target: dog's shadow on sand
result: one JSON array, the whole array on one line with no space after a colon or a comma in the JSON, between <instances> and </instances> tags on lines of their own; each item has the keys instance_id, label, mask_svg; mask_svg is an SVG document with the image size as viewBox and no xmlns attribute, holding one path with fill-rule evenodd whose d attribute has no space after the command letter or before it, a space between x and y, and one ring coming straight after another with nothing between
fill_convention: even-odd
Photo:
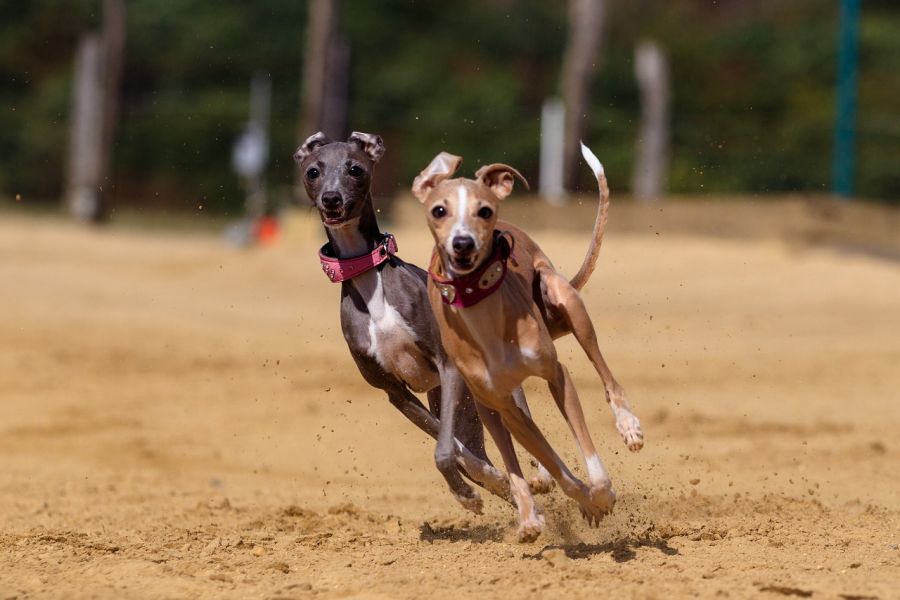
<instances>
[{"instance_id":1,"label":"dog's shadow on sand","mask_svg":"<svg viewBox=\"0 0 900 600\"><path fill-rule=\"evenodd\" d=\"M453 524L445 525L432 524L425 521L420 527L419 540L431 543L438 541L482 543L487 541L496 542L503 541L506 528L498 526L479 525L473 526Z\"/></svg>"},{"instance_id":2,"label":"dog's shadow on sand","mask_svg":"<svg viewBox=\"0 0 900 600\"><path fill-rule=\"evenodd\" d=\"M625 538L604 543L592 544L585 543L565 544L557 544L544 546L539 552L532 554L524 553L522 557L537 560L545 560L544 554L553 550L562 550L567 558L574 560L589 558L596 555L609 554L617 563L623 563L635 559L637 555L636 550L645 547L654 548L668 556L678 555L680 551L668 544L667 540L657 539L633 538Z\"/></svg>"},{"instance_id":3,"label":"dog's shadow on sand","mask_svg":"<svg viewBox=\"0 0 900 600\"><path fill-rule=\"evenodd\" d=\"M523 553L522 558L537 560L545 560L545 553L555 550L562 550L566 557L573 560L585 559L597 555L609 554L616 562L623 563L635 559L639 548L654 548L668 556L679 555L678 549L670 546L666 540L643 537L626 537L603 543L568 543L547 545L535 553ZM433 544L436 541L481 543L490 542L503 542L509 527L482 525L473 526L456 524L439 525L426 522L419 527L419 540Z\"/></svg>"}]
</instances>

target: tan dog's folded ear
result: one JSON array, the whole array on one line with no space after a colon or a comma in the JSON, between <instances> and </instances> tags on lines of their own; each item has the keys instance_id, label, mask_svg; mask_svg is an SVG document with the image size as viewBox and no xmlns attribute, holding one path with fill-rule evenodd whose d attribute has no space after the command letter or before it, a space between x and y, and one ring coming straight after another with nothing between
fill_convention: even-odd
<instances>
[{"instance_id":1,"label":"tan dog's folded ear","mask_svg":"<svg viewBox=\"0 0 900 600\"><path fill-rule=\"evenodd\" d=\"M431 162L414 180L412 187L413 193L420 202L424 203L428 195L438 184L451 176L459 167L462 161L461 157L445 152L440 152Z\"/></svg>"},{"instance_id":2,"label":"tan dog's folded ear","mask_svg":"<svg viewBox=\"0 0 900 600\"><path fill-rule=\"evenodd\" d=\"M529 185L526 179L515 169L507 165L498 163L496 163L480 167L475 175L476 180L489 187L498 198L502 200L512 192L514 183L514 177L517 177L524 185L526 189L529 189Z\"/></svg>"},{"instance_id":3,"label":"tan dog's folded ear","mask_svg":"<svg viewBox=\"0 0 900 600\"><path fill-rule=\"evenodd\" d=\"M383 155L386 149L382 139L379 135L353 131L347 141L352 144L359 146L362 151L368 156L373 163L377 163Z\"/></svg>"},{"instance_id":4,"label":"tan dog's folded ear","mask_svg":"<svg viewBox=\"0 0 900 600\"><path fill-rule=\"evenodd\" d=\"M295 152L293 156L294 160L297 164L301 164L305 158L311 154L316 147L329 144L331 141L324 133L320 131L306 139Z\"/></svg>"}]
</instances>

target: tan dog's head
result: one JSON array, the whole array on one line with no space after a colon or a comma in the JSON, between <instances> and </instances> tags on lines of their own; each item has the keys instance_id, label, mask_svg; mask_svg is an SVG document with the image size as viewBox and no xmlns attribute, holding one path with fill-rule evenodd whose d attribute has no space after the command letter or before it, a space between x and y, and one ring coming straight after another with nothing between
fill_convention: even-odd
<instances>
[{"instance_id":1,"label":"tan dog's head","mask_svg":"<svg viewBox=\"0 0 900 600\"><path fill-rule=\"evenodd\" d=\"M496 163L482 167L476 172L474 180L462 178L449 179L460 165L462 158L442 151L415 179L412 188L413 193L426 208L428 224L445 267L453 277L473 272L493 252L493 236L499 203L512 192L515 177L519 178L528 189L528 183L517 170L507 165Z\"/></svg>"}]
</instances>

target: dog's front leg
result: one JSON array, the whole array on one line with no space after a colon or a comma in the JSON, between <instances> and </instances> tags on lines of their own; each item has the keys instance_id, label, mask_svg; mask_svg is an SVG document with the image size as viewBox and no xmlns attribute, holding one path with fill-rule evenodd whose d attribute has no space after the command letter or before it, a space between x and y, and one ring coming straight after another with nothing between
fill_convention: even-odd
<instances>
[{"instance_id":1,"label":"dog's front leg","mask_svg":"<svg viewBox=\"0 0 900 600\"><path fill-rule=\"evenodd\" d=\"M529 485L530 489L533 494L542 494L549 493L552 489L554 485L554 480L543 464L537 461L537 467L538 471L529 481ZM531 415L524 392L520 386L515 389L512 394L515 404L531 419Z\"/></svg>"},{"instance_id":2,"label":"dog's front leg","mask_svg":"<svg viewBox=\"0 0 900 600\"><path fill-rule=\"evenodd\" d=\"M437 407L437 411L441 416L441 430L435 450L435 460L442 473L441 464L447 464L447 449L446 442L441 446L441 436L445 435L445 421L443 415L453 406L453 417L448 428L452 426L456 437L452 440L457 468L462 470L464 475L499 498L511 503L513 500L509 493L509 480L504 473L492 465L484 450L484 429L478 416L476 404L455 367L442 371L441 378L444 384L428 392L428 403Z\"/></svg>"},{"instance_id":3,"label":"dog's front leg","mask_svg":"<svg viewBox=\"0 0 900 600\"><path fill-rule=\"evenodd\" d=\"M611 488L611 483L608 473L601 460L590 435L576 390L566 367L557 361L555 377L548 382L550 390L559 409L575 437L582 454L587 469L591 487L601 489Z\"/></svg>"},{"instance_id":4,"label":"dog's front leg","mask_svg":"<svg viewBox=\"0 0 900 600\"><path fill-rule=\"evenodd\" d=\"M611 487L589 487L573 475L546 439L535 423L509 397L508 401L496 402L496 408L505 429L533 456L545 465L564 493L578 502L583 515L591 526L597 526L602 518L612 511L615 501L615 495ZM514 481L511 470L510 479Z\"/></svg>"},{"instance_id":5,"label":"dog's front leg","mask_svg":"<svg viewBox=\"0 0 900 600\"><path fill-rule=\"evenodd\" d=\"M435 460L438 470L442 473L455 497L463 507L477 514L482 514L483 502L479 494L463 480L457 468L457 447L454 435L454 428L457 404L457 396L460 392L460 382L459 377L447 376L442 373L441 382L441 403L440 412L441 416L435 452Z\"/></svg>"},{"instance_id":6,"label":"dog's front leg","mask_svg":"<svg viewBox=\"0 0 900 600\"><path fill-rule=\"evenodd\" d=\"M525 480L513 445L510 433L504 425L499 414L495 411L476 401L477 409L483 423L497 446L509 475L509 487L519 513L519 524L517 532L519 542L529 542L535 540L542 532L545 521L535 502L528 484Z\"/></svg>"}]
</instances>

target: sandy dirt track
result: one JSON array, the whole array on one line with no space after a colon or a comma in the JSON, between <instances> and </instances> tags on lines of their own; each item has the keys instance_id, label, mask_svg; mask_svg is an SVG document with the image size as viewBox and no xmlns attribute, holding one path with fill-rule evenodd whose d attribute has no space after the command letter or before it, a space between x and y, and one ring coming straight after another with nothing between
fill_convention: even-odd
<instances>
[{"instance_id":1,"label":"sandy dirt track","mask_svg":"<svg viewBox=\"0 0 900 600\"><path fill-rule=\"evenodd\" d=\"M560 341L561 356L573 372L588 420L620 497L616 512L591 530L559 490L539 498L549 525L537 543L515 544L513 509L487 496L485 516L469 515L455 503L433 465L433 444L360 379L346 349L338 324L337 289L322 277L314 254L324 235L310 216L295 215L280 246L248 252L229 248L212 236L113 230L96 233L58 222L2 214L0 220L0 598L545 598L798 597L860 599L900 596L900 263L882 258L749 236L718 238L669 229L657 222L617 229L616 206L597 271L583 293L601 336L601 346L642 419L648 444L639 455L628 454L616 432L598 380L572 339ZM544 386L532 381L527 390L538 423L579 473L573 441ZM587 230L532 232L565 273L573 273L586 249ZM424 263L431 239L413 213L394 225L403 258ZM772 224L780 224L779 206L762 208Z\"/></svg>"}]
</instances>

